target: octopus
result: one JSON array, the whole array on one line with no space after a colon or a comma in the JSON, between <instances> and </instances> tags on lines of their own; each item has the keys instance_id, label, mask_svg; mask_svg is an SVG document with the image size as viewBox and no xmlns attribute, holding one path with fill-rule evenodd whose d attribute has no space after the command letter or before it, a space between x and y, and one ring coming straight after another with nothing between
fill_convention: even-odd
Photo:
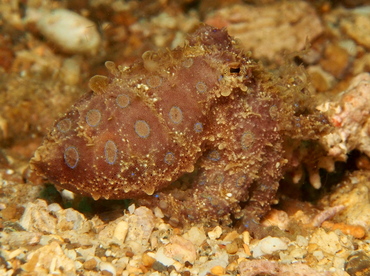
<instances>
[{"instance_id":1,"label":"octopus","mask_svg":"<svg viewBox=\"0 0 370 276\"><path fill-rule=\"evenodd\" d=\"M184 46L169 50L145 52L140 60L128 67L118 66L109 61L105 65L110 73L108 77L99 75L92 77L89 83L91 91L86 94L62 117L56 122L31 161L31 166L35 172L57 186L96 199L136 199L138 204L160 208L165 216L174 224L193 223L217 223L228 224L239 221L247 227L250 221L259 221L276 200L277 189L289 162L289 148L301 141L317 139L326 128L326 119L310 106L310 99L304 75L300 70L295 68L289 73L271 74L259 63L251 58L251 53L243 49L236 40L228 35L226 29L219 29L206 25L202 25L188 37Z\"/></svg>"}]
</instances>

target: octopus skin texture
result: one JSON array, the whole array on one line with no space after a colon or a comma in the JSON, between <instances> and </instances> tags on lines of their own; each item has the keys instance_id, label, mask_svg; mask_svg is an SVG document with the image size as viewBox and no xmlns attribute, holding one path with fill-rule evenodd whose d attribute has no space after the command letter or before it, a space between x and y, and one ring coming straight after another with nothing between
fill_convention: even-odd
<instances>
[{"instance_id":1,"label":"octopus skin texture","mask_svg":"<svg viewBox=\"0 0 370 276\"><path fill-rule=\"evenodd\" d=\"M319 114L292 103L301 97L291 94L304 88L298 84L280 84L278 78L267 72L225 31L202 24L188 39L184 46L171 51L145 52L141 59L129 67L116 66L113 62L107 62L106 66L111 73L109 77L96 76L91 79L89 84L92 91L83 96L65 115L57 121L31 161L31 168L57 186L96 199L136 199L139 204L160 208L173 223L213 222L229 224L235 219L246 223L251 220L257 220L268 211L275 198L279 182L283 176L285 164L289 161L284 157L284 142L286 138L298 140L316 139L325 127ZM286 88L295 86L295 90Z\"/></svg>"}]
</instances>

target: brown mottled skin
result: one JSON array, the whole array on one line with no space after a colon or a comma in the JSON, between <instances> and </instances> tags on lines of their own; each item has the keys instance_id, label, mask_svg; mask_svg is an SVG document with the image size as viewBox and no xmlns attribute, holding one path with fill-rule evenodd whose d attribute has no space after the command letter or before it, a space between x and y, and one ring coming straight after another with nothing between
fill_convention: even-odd
<instances>
[{"instance_id":1,"label":"brown mottled skin","mask_svg":"<svg viewBox=\"0 0 370 276\"><path fill-rule=\"evenodd\" d=\"M94 76L89 83L92 91L79 100L65 116L58 120L31 162L35 171L60 187L97 199L101 198L110 199L137 198L139 203L154 207L158 205L172 222L220 222L228 224L234 219L242 219L243 223L259 218L268 211L273 201L287 161L284 157L283 143L288 136L298 140L317 138L317 134L324 128L319 115L310 111L298 101L304 96L291 96L293 92L300 93L304 86L296 83L284 84L254 61L250 57L226 31L202 25L190 36L185 46L171 51L146 52L141 60L129 67L116 67L111 61L106 64L111 73L110 77Z\"/></svg>"}]
</instances>

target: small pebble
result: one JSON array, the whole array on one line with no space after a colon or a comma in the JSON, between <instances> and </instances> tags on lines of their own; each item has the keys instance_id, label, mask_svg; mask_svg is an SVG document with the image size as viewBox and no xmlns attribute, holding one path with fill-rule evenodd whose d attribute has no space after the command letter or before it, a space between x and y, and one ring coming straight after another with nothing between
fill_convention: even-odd
<instances>
[{"instance_id":1,"label":"small pebble","mask_svg":"<svg viewBox=\"0 0 370 276\"><path fill-rule=\"evenodd\" d=\"M276 251L282 250L286 250L287 248L287 244L282 240L279 238L269 236L259 241L257 245L252 249L254 259L255 258L262 256L266 254L271 254L275 252Z\"/></svg>"},{"instance_id":2,"label":"small pebble","mask_svg":"<svg viewBox=\"0 0 370 276\"><path fill-rule=\"evenodd\" d=\"M167 267L160 262L156 261L155 261L152 266L153 269L160 272L163 272L167 270Z\"/></svg>"},{"instance_id":3,"label":"small pebble","mask_svg":"<svg viewBox=\"0 0 370 276\"><path fill-rule=\"evenodd\" d=\"M116 274L116 270L115 268L111 263L107 262L101 262L99 268L100 266L100 270L103 275L108 275L106 276L110 275L115 276Z\"/></svg>"},{"instance_id":4,"label":"small pebble","mask_svg":"<svg viewBox=\"0 0 370 276\"><path fill-rule=\"evenodd\" d=\"M347 68L349 64L350 58L349 54L346 49L343 48L338 45L334 44L329 44L326 48L324 53L324 57L320 62L321 65L324 70L328 72L332 75L337 78L340 78L343 74Z\"/></svg>"},{"instance_id":5,"label":"small pebble","mask_svg":"<svg viewBox=\"0 0 370 276\"><path fill-rule=\"evenodd\" d=\"M162 211L159 207L155 207L153 211L155 216L159 218L163 218L164 216L163 212Z\"/></svg>"},{"instance_id":6,"label":"small pebble","mask_svg":"<svg viewBox=\"0 0 370 276\"><path fill-rule=\"evenodd\" d=\"M152 257L150 256L146 253L145 252L142 256L142 261L143 265L147 267L151 267L155 262L156 260Z\"/></svg>"},{"instance_id":7,"label":"small pebble","mask_svg":"<svg viewBox=\"0 0 370 276\"><path fill-rule=\"evenodd\" d=\"M325 229L319 228L313 233L309 242L311 244L316 244L320 250L324 251L324 252L329 254L334 255L341 249L341 246L338 235L334 232L330 232L326 233Z\"/></svg>"},{"instance_id":8,"label":"small pebble","mask_svg":"<svg viewBox=\"0 0 370 276\"><path fill-rule=\"evenodd\" d=\"M235 254L238 250L238 246L236 242L234 240L234 242L226 244L226 250L228 254Z\"/></svg>"},{"instance_id":9,"label":"small pebble","mask_svg":"<svg viewBox=\"0 0 370 276\"><path fill-rule=\"evenodd\" d=\"M251 255L251 251L250 250L249 245L245 244L243 244L244 251L247 256L250 256Z\"/></svg>"},{"instance_id":10,"label":"small pebble","mask_svg":"<svg viewBox=\"0 0 370 276\"><path fill-rule=\"evenodd\" d=\"M114 235L112 236L120 241L124 242L126 238L128 231L129 226L127 221L121 221L119 222L118 222L113 234Z\"/></svg>"},{"instance_id":11,"label":"small pebble","mask_svg":"<svg viewBox=\"0 0 370 276\"><path fill-rule=\"evenodd\" d=\"M323 259L324 257L324 255L322 251L321 250L317 250L313 252L312 255L319 261Z\"/></svg>"},{"instance_id":12,"label":"small pebble","mask_svg":"<svg viewBox=\"0 0 370 276\"><path fill-rule=\"evenodd\" d=\"M91 258L89 259L86 261L85 261L83 265L84 269L89 270L94 270L96 268L97 264L97 262L95 258Z\"/></svg>"},{"instance_id":13,"label":"small pebble","mask_svg":"<svg viewBox=\"0 0 370 276\"><path fill-rule=\"evenodd\" d=\"M276 226L282 230L286 230L287 229L289 225L289 221L290 221L287 213L281 210L272 209L264 218L263 222L262 220L262 225L267 227L272 226Z\"/></svg>"},{"instance_id":14,"label":"small pebble","mask_svg":"<svg viewBox=\"0 0 370 276\"><path fill-rule=\"evenodd\" d=\"M364 46L368 48L370 48L370 37L369 33L370 27L370 21L369 14L357 14L353 13L348 19L342 20L341 25L341 26L345 33L359 44Z\"/></svg>"},{"instance_id":15,"label":"small pebble","mask_svg":"<svg viewBox=\"0 0 370 276\"><path fill-rule=\"evenodd\" d=\"M101 40L95 23L82 16L77 13L63 9L58 9L51 11L29 11L34 13L33 16L39 20L36 20L36 25L40 32L49 40L55 44L64 51L70 53L76 53L95 54L98 50Z\"/></svg>"},{"instance_id":16,"label":"small pebble","mask_svg":"<svg viewBox=\"0 0 370 276\"><path fill-rule=\"evenodd\" d=\"M212 268L211 268L210 272L215 275L221 275L225 274L225 268L222 268L224 267L217 265L219 266L216 266Z\"/></svg>"},{"instance_id":17,"label":"small pebble","mask_svg":"<svg viewBox=\"0 0 370 276\"><path fill-rule=\"evenodd\" d=\"M112 276L115 274L112 274L112 272L106 270L102 270L104 271L101 271L101 275L106 276Z\"/></svg>"},{"instance_id":18,"label":"small pebble","mask_svg":"<svg viewBox=\"0 0 370 276\"><path fill-rule=\"evenodd\" d=\"M9 253L8 258L11 259L15 258L16 257L22 253L23 251L23 250L19 248Z\"/></svg>"},{"instance_id":19,"label":"small pebble","mask_svg":"<svg viewBox=\"0 0 370 276\"><path fill-rule=\"evenodd\" d=\"M237 231L233 231L229 233L224 237L223 241L234 241L237 237L238 239L239 235Z\"/></svg>"},{"instance_id":20,"label":"small pebble","mask_svg":"<svg viewBox=\"0 0 370 276\"><path fill-rule=\"evenodd\" d=\"M302 247L306 247L308 245L308 241L307 238L303 237L305 236L297 235L296 240L298 246Z\"/></svg>"},{"instance_id":21,"label":"small pebble","mask_svg":"<svg viewBox=\"0 0 370 276\"><path fill-rule=\"evenodd\" d=\"M203 243L206 238L205 232L204 232L203 228L195 227L191 227L190 230L183 235L184 238L192 242L195 246L199 246Z\"/></svg>"},{"instance_id":22,"label":"small pebble","mask_svg":"<svg viewBox=\"0 0 370 276\"><path fill-rule=\"evenodd\" d=\"M250 233L248 231L244 231L242 234L242 238L244 243L248 245L249 245L250 241Z\"/></svg>"},{"instance_id":23,"label":"small pebble","mask_svg":"<svg viewBox=\"0 0 370 276\"><path fill-rule=\"evenodd\" d=\"M214 240L218 239L221 236L222 232L222 228L220 226L216 226L213 230L209 231L207 234L210 239Z\"/></svg>"},{"instance_id":24,"label":"small pebble","mask_svg":"<svg viewBox=\"0 0 370 276\"><path fill-rule=\"evenodd\" d=\"M16 205L12 204L9 204L6 208L1 211L2 218L6 220L13 220L11 219L15 218L17 211Z\"/></svg>"},{"instance_id":25,"label":"small pebble","mask_svg":"<svg viewBox=\"0 0 370 276\"><path fill-rule=\"evenodd\" d=\"M132 214L133 214L136 208L135 204L132 204L127 208L131 215Z\"/></svg>"},{"instance_id":26,"label":"small pebble","mask_svg":"<svg viewBox=\"0 0 370 276\"><path fill-rule=\"evenodd\" d=\"M165 246L165 251L164 251L166 256L174 259L182 263L184 263L187 261L191 263L195 262L197 256L196 249L193 243L188 240L187 240L180 236L172 236L170 239L170 243Z\"/></svg>"}]
</instances>

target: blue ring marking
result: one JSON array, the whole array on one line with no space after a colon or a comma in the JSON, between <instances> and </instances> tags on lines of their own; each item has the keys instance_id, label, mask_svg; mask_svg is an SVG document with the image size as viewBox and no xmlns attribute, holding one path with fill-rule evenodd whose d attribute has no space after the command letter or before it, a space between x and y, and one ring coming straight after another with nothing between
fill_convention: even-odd
<instances>
[{"instance_id":1,"label":"blue ring marking","mask_svg":"<svg viewBox=\"0 0 370 276\"><path fill-rule=\"evenodd\" d=\"M196 84L196 88L199 93L203 93L207 91L208 87L207 86L204 82L201 81Z\"/></svg>"},{"instance_id":2,"label":"blue ring marking","mask_svg":"<svg viewBox=\"0 0 370 276\"><path fill-rule=\"evenodd\" d=\"M130 103L130 97L127 95L125 94L121 94L117 96L116 101L117 105L121 108L126 108ZM125 98L123 102L122 101L123 98Z\"/></svg>"},{"instance_id":3,"label":"blue ring marking","mask_svg":"<svg viewBox=\"0 0 370 276\"><path fill-rule=\"evenodd\" d=\"M214 177L214 180L213 181L217 184L222 184L224 182L225 178L225 177L222 173L218 173L220 174L216 174Z\"/></svg>"},{"instance_id":4,"label":"blue ring marking","mask_svg":"<svg viewBox=\"0 0 370 276\"><path fill-rule=\"evenodd\" d=\"M161 86L163 81L161 77L157 76L152 76L148 78L146 82L149 87L152 88L156 88Z\"/></svg>"},{"instance_id":5,"label":"blue ring marking","mask_svg":"<svg viewBox=\"0 0 370 276\"><path fill-rule=\"evenodd\" d=\"M151 130L149 125L146 121L142 120L138 120L135 122L134 129L136 134L141 138L147 138L149 135ZM140 132L138 130L139 127L144 127L147 129L143 130L148 133L141 133L140 135ZM137 125L139 124L143 124L141 126Z\"/></svg>"},{"instance_id":6,"label":"blue ring marking","mask_svg":"<svg viewBox=\"0 0 370 276\"><path fill-rule=\"evenodd\" d=\"M198 180L199 185L204 185L207 181L207 177L205 172L202 172L199 177L199 182Z\"/></svg>"},{"instance_id":7,"label":"blue ring marking","mask_svg":"<svg viewBox=\"0 0 370 276\"><path fill-rule=\"evenodd\" d=\"M243 150L246 150L251 147L254 143L255 137L253 133L249 131L245 132L242 135L240 142Z\"/></svg>"},{"instance_id":8,"label":"blue ring marking","mask_svg":"<svg viewBox=\"0 0 370 276\"><path fill-rule=\"evenodd\" d=\"M86 120L87 124L91 127L95 127L98 126L101 120L101 112L99 110L95 109L90 109L86 115ZM94 116L93 118L89 117L91 116ZM95 115L96 116L98 117L95 118Z\"/></svg>"},{"instance_id":9,"label":"blue ring marking","mask_svg":"<svg viewBox=\"0 0 370 276\"><path fill-rule=\"evenodd\" d=\"M79 161L79 154L77 148L73 146L70 146L66 148L64 152L64 160L67 166L72 169L76 168L77 165ZM71 162L70 158L73 158L74 163L71 164ZM76 155L74 156L70 156L71 154Z\"/></svg>"},{"instance_id":10,"label":"blue ring marking","mask_svg":"<svg viewBox=\"0 0 370 276\"><path fill-rule=\"evenodd\" d=\"M165 163L169 165L175 164L174 163L176 159L175 155L173 155L175 154L171 152L167 152L165 155L164 160Z\"/></svg>"},{"instance_id":11,"label":"blue ring marking","mask_svg":"<svg viewBox=\"0 0 370 276\"><path fill-rule=\"evenodd\" d=\"M247 178L245 175L243 175L239 177L236 181L236 187L240 187L239 188L244 186L246 184Z\"/></svg>"},{"instance_id":12,"label":"blue ring marking","mask_svg":"<svg viewBox=\"0 0 370 276\"><path fill-rule=\"evenodd\" d=\"M194 124L194 131L197 133L201 133L203 130L203 124L200 122L198 122Z\"/></svg>"},{"instance_id":13,"label":"blue ring marking","mask_svg":"<svg viewBox=\"0 0 370 276\"><path fill-rule=\"evenodd\" d=\"M112 165L116 162L117 156L117 147L115 143L111 140L108 140L105 145L104 150L105 155L105 159L108 164ZM112 153L114 154L113 156L111 155Z\"/></svg>"},{"instance_id":14,"label":"blue ring marking","mask_svg":"<svg viewBox=\"0 0 370 276\"><path fill-rule=\"evenodd\" d=\"M57 127L60 132L65 133L69 131L71 127L72 124L70 119L66 118L62 120L57 123Z\"/></svg>"},{"instance_id":15,"label":"blue ring marking","mask_svg":"<svg viewBox=\"0 0 370 276\"><path fill-rule=\"evenodd\" d=\"M172 106L168 114L170 119L174 124L178 124L182 122L183 118L183 113L181 109L177 106Z\"/></svg>"},{"instance_id":16,"label":"blue ring marking","mask_svg":"<svg viewBox=\"0 0 370 276\"><path fill-rule=\"evenodd\" d=\"M186 58L182 63L182 66L186 68L190 68L193 64L194 63L193 59L189 57L190 58Z\"/></svg>"},{"instance_id":17,"label":"blue ring marking","mask_svg":"<svg viewBox=\"0 0 370 276\"><path fill-rule=\"evenodd\" d=\"M211 151L208 155L208 159L212 161L219 161L221 158L219 151L215 150Z\"/></svg>"}]
</instances>

